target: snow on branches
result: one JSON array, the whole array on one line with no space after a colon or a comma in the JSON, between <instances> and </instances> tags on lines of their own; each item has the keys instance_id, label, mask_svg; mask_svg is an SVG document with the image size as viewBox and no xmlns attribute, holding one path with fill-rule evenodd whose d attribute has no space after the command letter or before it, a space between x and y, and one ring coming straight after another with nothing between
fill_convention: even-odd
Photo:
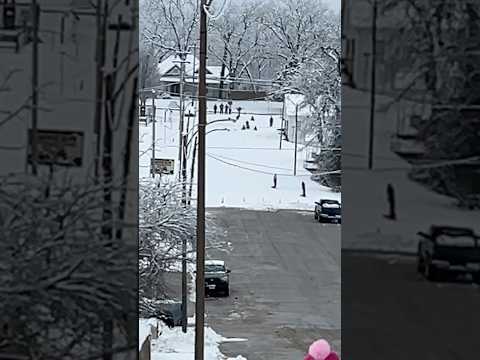
<instances>
[{"instance_id":1,"label":"snow on branches","mask_svg":"<svg viewBox=\"0 0 480 360\"><path fill-rule=\"evenodd\" d=\"M156 297L160 300L169 297L162 281L162 274L171 271L179 271L181 267L183 241L187 242L187 262L191 264L194 260L196 229L196 213L195 209L182 203L182 184L166 182L155 183L152 179L145 179L140 182L139 193L139 270L141 302L140 306L148 307L149 297ZM213 221L207 218L207 249L227 249L227 243L218 236L218 232ZM154 286L156 291L151 291Z\"/></svg>"},{"instance_id":2,"label":"snow on branches","mask_svg":"<svg viewBox=\"0 0 480 360\"><path fill-rule=\"evenodd\" d=\"M105 319L126 319L116 324L120 330L128 331L126 315L135 311L137 287L135 276L136 256L135 243L114 243L111 238L106 238L102 230L105 224L102 219L103 197L103 186L90 183L79 184L67 179L58 180L16 175L0 179L0 307L2 311L2 340L0 345L26 349L32 359L70 359L82 352L87 344L92 351L102 351L102 326Z\"/></svg>"}]
</instances>

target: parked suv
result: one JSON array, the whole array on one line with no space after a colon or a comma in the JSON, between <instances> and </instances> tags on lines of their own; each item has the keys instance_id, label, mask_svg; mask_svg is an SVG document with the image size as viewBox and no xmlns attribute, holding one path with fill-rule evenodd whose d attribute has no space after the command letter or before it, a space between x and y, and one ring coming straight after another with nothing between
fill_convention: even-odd
<instances>
[{"instance_id":1,"label":"parked suv","mask_svg":"<svg viewBox=\"0 0 480 360\"><path fill-rule=\"evenodd\" d=\"M214 293L216 294L221 293L225 296L229 296L229 275L231 270L227 268L224 261L220 260L206 260L205 263L205 294L209 294Z\"/></svg>"},{"instance_id":2,"label":"parked suv","mask_svg":"<svg viewBox=\"0 0 480 360\"><path fill-rule=\"evenodd\" d=\"M333 200L324 199L319 201L321 202L316 202L315 205L314 218L320 222L332 222L341 223L341 204L339 201Z\"/></svg>"},{"instance_id":3,"label":"parked suv","mask_svg":"<svg viewBox=\"0 0 480 360\"><path fill-rule=\"evenodd\" d=\"M429 280L438 280L448 273L471 273L476 282L480 282L480 251L479 236L474 233L472 229L458 227L444 226L431 226L428 232L419 232L417 233L421 238L418 245L417 262L417 270Z\"/></svg>"}]
</instances>

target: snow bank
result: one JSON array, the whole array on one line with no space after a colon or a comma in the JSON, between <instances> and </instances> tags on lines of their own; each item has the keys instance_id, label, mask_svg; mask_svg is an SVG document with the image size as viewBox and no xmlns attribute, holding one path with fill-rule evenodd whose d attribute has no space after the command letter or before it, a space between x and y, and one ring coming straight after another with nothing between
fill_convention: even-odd
<instances>
[{"instance_id":1,"label":"snow bank","mask_svg":"<svg viewBox=\"0 0 480 360\"><path fill-rule=\"evenodd\" d=\"M152 360L194 360L194 351L195 333L193 327L188 327L187 333L183 333L181 329L177 327L172 329L162 327L162 333L157 340L152 341ZM217 333L210 327L205 327L205 359L212 360L223 360L227 359L236 360L246 360L246 358L239 356L232 358L227 358L220 352L219 347L221 343L228 342L247 341L244 339L228 339L223 337Z\"/></svg>"},{"instance_id":2,"label":"snow bank","mask_svg":"<svg viewBox=\"0 0 480 360\"><path fill-rule=\"evenodd\" d=\"M154 318L146 319L139 318L139 350L140 350L144 342L151 333L151 326L157 326L158 320Z\"/></svg>"}]
</instances>

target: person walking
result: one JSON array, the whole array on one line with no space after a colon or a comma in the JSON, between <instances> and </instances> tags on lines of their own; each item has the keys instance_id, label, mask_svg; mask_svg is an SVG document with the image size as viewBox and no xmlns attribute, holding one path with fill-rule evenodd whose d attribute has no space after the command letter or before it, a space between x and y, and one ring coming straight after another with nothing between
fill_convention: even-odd
<instances>
[{"instance_id":1,"label":"person walking","mask_svg":"<svg viewBox=\"0 0 480 360\"><path fill-rule=\"evenodd\" d=\"M389 207L389 213L388 218L390 218L392 220L396 220L395 201L395 194L394 190L393 185L389 183L387 187L387 199Z\"/></svg>"},{"instance_id":2,"label":"person walking","mask_svg":"<svg viewBox=\"0 0 480 360\"><path fill-rule=\"evenodd\" d=\"M273 125L273 117L271 116L269 120L270 127L274 126Z\"/></svg>"},{"instance_id":3,"label":"person walking","mask_svg":"<svg viewBox=\"0 0 480 360\"><path fill-rule=\"evenodd\" d=\"M273 179L273 184L272 188L275 189L276 189L277 185L277 176L278 175L274 174Z\"/></svg>"},{"instance_id":4,"label":"person walking","mask_svg":"<svg viewBox=\"0 0 480 360\"><path fill-rule=\"evenodd\" d=\"M224 108L223 102L222 105L221 103L219 107L220 111L220 114L223 114Z\"/></svg>"},{"instance_id":5,"label":"person walking","mask_svg":"<svg viewBox=\"0 0 480 360\"><path fill-rule=\"evenodd\" d=\"M246 127L246 129L250 129L250 125L248 121L246 121L246 125L245 123Z\"/></svg>"},{"instance_id":6,"label":"person walking","mask_svg":"<svg viewBox=\"0 0 480 360\"><path fill-rule=\"evenodd\" d=\"M306 187L304 182L303 180L301 184L302 188L302 195L300 196L305 197L306 197Z\"/></svg>"},{"instance_id":7,"label":"person walking","mask_svg":"<svg viewBox=\"0 0 480 360\"><path fill-rule=\"evenodd\" d=\"M229 108L229 114L232 114L232 106L230 103Z\"/></svg>"},{"instance_id":8,"label":"person walking","mask_svg":"<svg viewBox=\"0 0 480 360\"><path fill-rule=\"evenodd\" d=\"M255 121L254 116L252 114L251 121L254 122Z\"/></svg>"},{"instance_id":9,"label":"person walking","mask_svg":"<svg viewBox=\"0 0 480 360\"><path fill-rule=\"evenodd\" d=\"M215 115L217 112L217 106L215 103L213 107L214 113Z\"/></svg>"}]
</instances>

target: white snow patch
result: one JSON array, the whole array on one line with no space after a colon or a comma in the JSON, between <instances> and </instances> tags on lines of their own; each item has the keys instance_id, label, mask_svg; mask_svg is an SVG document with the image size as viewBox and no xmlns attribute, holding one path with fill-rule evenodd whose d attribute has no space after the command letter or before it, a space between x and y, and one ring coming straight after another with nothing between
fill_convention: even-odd
<instances>
[{"instance_id":1,"label":"white snow patch","mask_svg":"<svg viewBox=\"0 0 480 360\"><path fill-rule=\"evenodd\" d=\"M140 318L139 321L139 350L140 350L144 342L149 335L151 335L151 326L157 326L158 322L158 320L154 318L144 319Z\"/></svg>"},{"instance_id":2,"label":"white snow patch","mask_svg":"<svg viewBox=\"0 0 480 360\"><path fill-rule=\"evenodd\" d=\"M161 335L157 339L152 341L152 360L194 360L194 351L195 333L193 327L187 327L187 333L183 333L181 328L177 328L169 329L163 326ZM225 338L217 333L211 327L205 327L205 359L212 360L246 360L246 358L239 356L232 358L228 358L220 352L219 347L222 343L229 342L243 342L247 339Z\"/></svg>"},{"instance_id":3,"label":"white snow patch","mask_svg":"<svg viewBox=\"0 0 480 360\"><path fill-rule=\"evenodd\" d=\"M228 121L214 123L208 126L207 130L220 129L222 130L208 133L206 143L206 207L230 207L260 210L292 209L297 210L313 210L317 199L330 199L340 201L341 194L320 185L310 179L311 173L302 167L306 152L299 150L297 154L297 175L293 177L294 153L294 144L283 141L281 151L279 147L279 133L277 129L281 127L281 118L282 104L265 101L235 101L232 106L235 110L238 106L242 108L240 119L236 122ZM175 160L175 175L163 175L164 178L178 178L178 132L179 112L175 111L162 110L171 100L161 99L156 101L157 110L156 137L156 157ZM151 176L149 172L152 140L152 123L139 128L139 137L144 140L140 144L139 177L144 178ZM208 113L208 122L221 119L236 118L237 113L235 111L230 115ZM190 150L187 169L190 177L191 161L193 155ZM195 174L192 199L196 199L196 168ZM277 174L277 188L273 190L273 174ZM247 120L250 124L250 130L240 130ZM302 197L302 180L306 187L306 197ZM270 113L274 120L273 127L269 126ZM213 102L207 102L208 111L212 110ZM190 125L190 135L196 131ZM197 122L196 118L190 122ZM252 129L257 126L257 131ZM254 115L254 121L250 120ZM194 143L193 138L190 144Z\"/></svg>"}]
</instances>

